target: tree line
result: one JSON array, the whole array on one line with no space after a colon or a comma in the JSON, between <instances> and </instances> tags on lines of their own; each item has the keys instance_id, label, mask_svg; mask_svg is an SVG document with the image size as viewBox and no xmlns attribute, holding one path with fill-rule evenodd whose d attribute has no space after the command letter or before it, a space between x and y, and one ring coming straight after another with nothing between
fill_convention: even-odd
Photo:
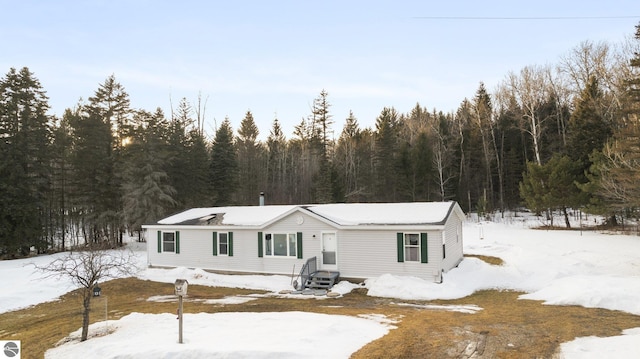
<instances>
[{"instance_id":1,"label":"tree line","mask_svg":"<svg viewBox=\"0 0 640 359\"><path fill-rule=\"evenodd\" d=\"M131 108L127 91L112 74L100 85L92 96L65 111L61 118L49 115L48 97L41 83L28 68L12 69L0 80L0 190L0 255L5 256L25 255L33 247L39 252L101 242L117 246L125 233L139 232L141 225L186 208L208 206L257 205L259 192L266 192L266 204L289 204L346 202L398 202L455 200L467 211L489 213L524 207L541 214L562 213L568 226L571 208L605 215L613 225L623 218L636 218L640 196L640 130L637 119L640 110L640 24L633 40L615 47L606 43L583 42L553 66L528 66L517 72L509 72L492 94L480 83L475 94L452 112L429 110L418 103L407 113L400 113L393 107L383 107L372 128L363 128L351 111L337 137L328 91L323 90L313 101L310 113L295 126L292 138L285 138L278 118L274 119L265 141L259 140L259 130L249 110L235 131L227 117L210 136L204 132L205 106L199 97L194 104L183 98L168 116L159 108L153 112Z\"/></svg>"}]
</instances>

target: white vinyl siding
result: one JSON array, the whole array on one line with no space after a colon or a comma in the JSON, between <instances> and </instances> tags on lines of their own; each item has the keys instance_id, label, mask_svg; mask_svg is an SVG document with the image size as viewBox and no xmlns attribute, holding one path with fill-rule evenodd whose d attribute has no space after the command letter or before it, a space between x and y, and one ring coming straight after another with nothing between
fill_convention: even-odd
<instances>
[{"instance_id":1,"label":"white vinyl siding","mask_svg":"<svg viewBox=\"0 0 640 359\"><path fill-rule=\"evenodd\" d=\"M462 222L465 213L455 209L443 226L429 226L424 228L414 225L409 228L393 227L371 229L366 226L342 228L322 219L297 211L263 228L240 228L236 226L218 226L214 227L153 225L145 227L153 237L159 232L159 250L153 244L148 247L148 264L154 266L201 268L209 270L226 272L278 274L286 275L297 274L306 260L314 256L320 260L322 256L322 232L334 232L337 238L337 267L342 278L371 278L390 273L394 275L412 276L437 281L441 270L447 271L456 266L462 259ZM403 245L403 255L412 260L398 261L398 243L396 235L400 233L426 235L426 250L428 262L414 261L411 253L407 256ZM266 252L266 234L281 234L286 236L277 240L281 243L286 243L286 251L277 250L287 255L275 255L276 250L271 243L271 255ZM164 232L175 234L176 253L162 251L162 236ZM224 252L219 239L219 233L227 233L228 255L220 255ZM300 233L302 246L292 239ZM296 220L298 216L303 216L302 225ZM443 244L447 254L443 260ZM216 232L215 242L211 235ZM420 258L424 248L420 247Z\"/></svg>"}]
</instances>

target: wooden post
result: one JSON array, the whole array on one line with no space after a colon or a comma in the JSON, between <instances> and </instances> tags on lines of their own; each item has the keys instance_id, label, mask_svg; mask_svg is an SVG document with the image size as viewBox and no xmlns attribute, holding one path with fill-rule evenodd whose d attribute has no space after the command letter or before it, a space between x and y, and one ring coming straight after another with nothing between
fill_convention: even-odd
<instances>
[{"instance_id":1,"label":"wooden post","mask_svg":"<svg viewBox=\"0 0 640 359\"><path fill-rule=\"evenodd\" d=\"M183 342L183 297L181 294L179 297L179 310L178 308L179 314L179 343L182 344Z\"/></svg>"}]
</instances>

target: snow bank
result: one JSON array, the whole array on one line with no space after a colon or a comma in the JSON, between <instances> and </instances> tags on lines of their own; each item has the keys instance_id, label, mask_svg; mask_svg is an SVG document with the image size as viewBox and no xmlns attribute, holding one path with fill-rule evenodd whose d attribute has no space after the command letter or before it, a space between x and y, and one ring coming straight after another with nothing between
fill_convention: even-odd
<instances>
[{"instance_id":1,"label":"snow bank","mask_svg":"<svg viewBox=\"0 0 640 359\"><path fill-rule=\"evenodd\" d=\"M108 323L111 334L92 338L84 342L78 342L80 330L72 334L65 344L47 351L44 357L49 359L88 358L195 358L347 358L364 345L385 335L394 327L384 323L384 318L362 318L301 312L280 312L276 313L247 313L185 314L183 321L183 344L178 344L178 323L174 314L149 314L133 313L122 318ZM104 331L106 326L104 322L91 325L90 332Z\"/></svg>"}]
</instances>

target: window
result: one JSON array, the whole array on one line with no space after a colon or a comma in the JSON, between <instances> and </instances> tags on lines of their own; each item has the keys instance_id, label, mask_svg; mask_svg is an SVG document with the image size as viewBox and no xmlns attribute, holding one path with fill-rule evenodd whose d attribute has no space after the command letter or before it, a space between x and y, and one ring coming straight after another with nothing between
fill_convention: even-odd
<instances>
[{"instance_id":1,"label":"window","mask_svg":"<svg viewBox=\"0 0 640 359\"><path fill-rule=\"evenodd\" d=\"M420 262L420 238L418 233L404 233L404 255L405 261Z\"/></svg>"},{"instance_id":2,"label":"window","mask_svg":"<svg viewBox=\"0 0 640 359\"><path fill-rule=\"evenodd\" d=\"M265 239L265 255L270 256L272 255L272 235L270 234L266 234Z\"/></svg>"},{"instance_id":3,"label":"window","mask_svg":"<svg viewBox=\"0 0 640 359\"><path fill-rule=\"evenodd\" d=\"M228 237L228 233L218 233L219 237L219 255L227 255L230 253L228 252L229 246Z\"/></svg>"},{"instance_id":4,"label":"window","mask_svg":"<svg viewBox=\"0 0 640 359\"><path fill-rule=\"evenodd\" d=\"M264 255L269 256L296 257L298 254L297 237L295 233L269 233L265 235L264 248Z\"/></svg>"},{"instance_id":5,"label":"window","mask_svg":"<svg viewBox=\"0 0 640 359\"><path fill-rule=\"evenodd\" d=\"M212 232L213 243L212 254L215 256L226 256L233 257L233 232Z\"/></svg>"},{"instance_id":6,"label":"window","mask_svg":"<svg viewBox=\"0 0 640 359\"><path fill-rule=\"evenodd\" d=\"M397 262L414 262L427 263L429 262L428 247L428 233L425 232L421 233L409 233L397 232Z\"/></svg>"},{"instance_id":7,"label":"window","mask_svg":"<svg viewBox=\"0 0 640 359\"><path fill-rule=\"evenodd\" d=\"M175 252L175 232L163 232L162 235L162 251L165 252Z\"/></svg>"},{"instance_id":8,"label":"window","mask_svg":"<svg viewBox=\"0 0 640 359\"><path fill-rule=\"evenodd\" d=\"M442 254L444 260L446 257L446 232L443 232L442 237Z\"/></svg>"}]
</instances>

